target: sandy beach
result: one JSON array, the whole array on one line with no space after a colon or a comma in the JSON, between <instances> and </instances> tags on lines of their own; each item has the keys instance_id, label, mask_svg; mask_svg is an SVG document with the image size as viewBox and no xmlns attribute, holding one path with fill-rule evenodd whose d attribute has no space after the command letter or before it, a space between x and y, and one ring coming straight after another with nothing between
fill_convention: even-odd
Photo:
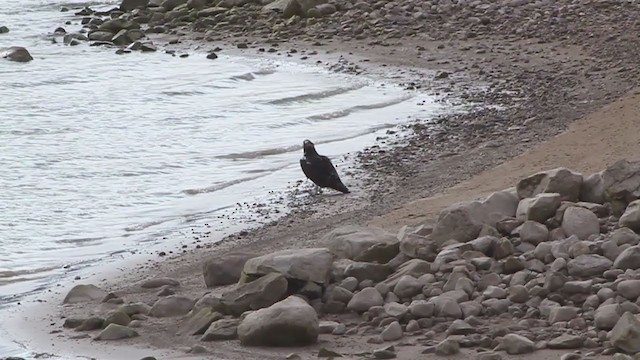
<instances>
[{"instance_id":1,"label":"sandy beach","mask_svg":"<svg viewBox=\"0 0 640 360\"><path fill-rule=\"evenodd\" d=\"M338 71L359 74L440 95L454 105L464 105L466 111L433 119L418 119L356 155L357 167L348 170L356 180L350 195L324 194L296 204L289 215L259 228L233 234L222 240L202 238L201 247L166 249L180 255L156 257L146 263L114 269L93 269L93 275L52 290L41 303L31 302L16 308L4 326L14 329L15 341L40 353L47 353L64 358L139 359L149 355L159 359L315 359L323 348L336 352L346 359L373 358L372 350L392 345L396 359L437 358L436 347L447 338L452 319L442 316L429 328L408 331L404 323L403 337L390 341L373 341L385 328L353 311L320 314L320 321L334 321L356 330L338 335L321 333L316 344L290 347L242 346L238 340L204 341L190 334L176 335L193 313L172 317L142 316L137 329L138 336L112 341L91 340L100 331L82 332L62 327L66 319L97 317L119 308L120 303L93 301L62 305L62 300L74 284L92 284L126 303L155 304L160 289L140 287L146 280L159 278L175 280L180 286L167 286L168 292L197 301L207 296L219 296L235 288L236 284L207 288L203 278L203 263L238 253L265 255L284 249L326 248L327 234L345 225L374 227L394 236L406 225L434 227L442 210L455 203L479 199L516 186L519 181L539 172L564 167L586 176L605 170L621 159L639 160L640 91L636 89L640 66L638 54L638 5L632 2L594 1L568 1L562 4L527 1L500 1L487 6L459 5L448 8L433 0L433 12L412 16L419 6L413 2L391 1L374 9L387 9L376 23L352 32L327 32L323 25L336 23L342 29L372 15L355 2L327 16L282 27L282 21L267 17L243 27L238 19L206 31L194 31L195 23L165 23L167 34L147 34L160 49L200 56L218 46L220 53L277 58L313 64ZM536 351L505 355L499 358L556 359L571 351L581 358L610 358L611 340L602 339L589 318L583 328L564 324L540 326L542 334L571 333L581 337L580 345L557 350L537 345ZM523 315L511 312L473 316L479 329L494 332L489 341L463 348L445 358L469 359L494 348L495 342L512 332L528 332L519 322ZM249 17L263 7L254 3L235 8L234 16ZM596 335L592 346L582 345L592 332ZM573 299L564 306L583 307ZM450 270L437 282L445 285ZM509 289L510 273L501 287Z\"/></svg>"}]
</instances>

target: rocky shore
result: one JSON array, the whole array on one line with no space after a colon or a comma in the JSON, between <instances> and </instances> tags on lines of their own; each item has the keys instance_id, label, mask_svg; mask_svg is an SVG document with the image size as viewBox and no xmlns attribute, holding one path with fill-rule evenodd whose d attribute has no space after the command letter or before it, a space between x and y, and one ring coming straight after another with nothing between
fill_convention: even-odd
<instances>
[{"instance_id":1,"label":"rocky shore","mask_svg":"<svg viewBox=\"0 0 640 360\"><path fill-rule=\"evenodd\" d=\"M261 347L261 358L281 358L282 347L296 347L286 359L318 357L373 358L415 358L411 353L449 357L469 348L475 359L500 359L510 355L528 354L544 350L562 350L561 359L586 359L613 354L615 359L633 359L640 351L640 305L640 235L640 162L623 160L596 174L584 175L562 168L537 173L520 180L514 187L494 193L483 200L455 204L443 210L434 225L405 226L394 234L375 227L341 226L322 237L314 248L281 250L265 254L235 251L203 263L199 284L211 290L198 298L182 295L180 281L168 277L148 279L135 284L136 295L116 289L111 294L92 285L77 285L66 295L63 328L75 329L76 337L92 337L95 342L133 338L148 331L161 332L165 341L186 345L191 353L215 352L235 341L245 347Z\"/></svg>"},{"instance_id":2,"label":"rocky shore","mask_svg":"<svg viewBox=\"0 0 640 360\"><path fill-rule=\"evenodd\" d=\"M559 169L520 178L509 188L482 199L444 209L406 204L436 194L520 154L564 131L570 123L629 93L639 79L637 1L575 0L561 2L518 0L493 1L374 1L321 2L286 0L267 3L240 1L123 1L120 7L103 13L86 8L76 12L82 32L57 31L64 44L79 45L83 41L117 48L118 53L161 49L178 56L199 47L211 54L238 52L317 62L338 71L381 76L401 82L408 88L463 96L470 112L437 118L426 125L422 118L406 127L408 137L391 134L359 155L358 172L366 192L354 197L321 197L269 226L232 236L223 244L206 244L186 254L130 272L118 280L72 290L61 310L62 320L52 314L52 333L74 341L122 346L143 343L200 356L226 359L395 358L405 359L443 357L498 359L520 354L535 359L634 358L640 329L637 276L639 163L610 161L608 169L590 175ZM590 142L600 153L584 150L584 157L632 157L631 148L610 150L626 135L616 131L602 147L598 138L572 138L577 149ZM557 147L548 147L547 157L556 159ZM618 125L603 117L608 129ZM470 201L481 194L468 191Z\"/></svg>"}]
</instances>

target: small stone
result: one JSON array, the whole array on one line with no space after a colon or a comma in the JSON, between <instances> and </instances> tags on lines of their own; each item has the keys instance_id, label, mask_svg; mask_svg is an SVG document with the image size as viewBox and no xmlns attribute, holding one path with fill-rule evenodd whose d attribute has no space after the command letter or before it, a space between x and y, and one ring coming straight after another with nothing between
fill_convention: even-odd
<instances>
[{"instance_id":1,"label":"small stone","mask_svg":"<svg viewBox=\"0 0 640 360\"><path fill-rule=\"evenodd\" d=\"M516 334L507 334L502 338L501 342L501 346L508 354L513 355L530 353L535 351L535 346L534 342L523 336Z\"/></svg>"},{"instance_id":2,"label":"small stone","mask_svg":"<svg viewBox=\"0 0 640 360\"><path fill-rule=\"evenodd\" d=\"M317 357L320 358L331 358L342 357L342 355L341 354L331 350L329 350L325 348L321 348L318 353Z\"/></svg>"},{"instance_id":3,"label":"small stone","mask_svg":"<svg viewBox=\"0 0 640 360\"><path fill-rule=\"evenodd\" d=\"M548 349L577 349L583 346L584 340L580 336L564 334L549 341L547 345Z\"/></svg>"},{"instance_id":4,"label":"small stone","mask_svg":"<svg viewBox=\"0 0 640 360\"><path fill-rule=\"evenodd\" d=\"M466 322L458 319L459 320L454 320L453 322L448 329L447 332L448 335L466 335L476 333L476 329L470 325Z\"/></svg>"},{"instance_id":5,"label":"small stone","mask_svg":"<svg viewBox=\"0 0 640 360\"><path fill-rule=\"evenodd\" d=\"M640 321L630 312L625 312L620 318L610 333L609 338L613 346L628 353L636 353L640 352Z\"/></svg>"},{"instance_id":6,"label":"small stone","mask_svg":"<svg viewBox=\"0 0 640 360\"><path fill-rule=\"evenodd\" d=\"M85 320L77 327L76 326L76 330L81 331L88 331L100 329L103 327L104 319L100 317L92 317Z\"/></svg>"},{"instance_id":7,"label":"small stone","mask_svg":"<svg viewBox=\"0 0 640 360\"><path fill-rule=\"evenodd\" d=\"M442 341L436 345L435 350L436 355L443 356L449 356L454 355L460 352L460 346L459 342L451 338L447 338Z\"/></svg>"},{"instance_id":8,"label":"small stone","mask_svg":"<svg viewBox=\"0 0 640 360\"><path fill-rule=\"evenodd\" d=\"M502 356L498 353L491 351L483 351L485 352L481 352L476 355L476 360L502 360Z\"/></svg>"},{"instance_id":9,"label":"small stone","mask_svg":"<svg viewBox=\"0 0 640 360\"><path fill-rule=\"evenodd\" d=\"M396 302L391 302L384 305L385 313L390 316L399 319L405 316L408 312L408 307L402 304L400 304Z\"/></svg>"},{"instance_id":10,"label":"small stone","mask_svg":"<svg viewBox=\"0 0 640 360\"><path fill-rule=\"evenodd\" d=\"M410 333L412 332L419 331L420 329L420 325L418 321L416 320L410 320L407 325L406 327L406 331Z\"/></svg>"},{"instance_id":11,"label":"small stone","mask_svg":"<svg viewBox=\"0 0 640 360\"><path fill-rule=\"evenodd\" d=\"M578 309L574 307L565 306L563 307L556 307L552 308L549 314L549 322L552 324L559 322L565 322L573 319L578 317Z\"/></svg>"},{"instance_id":12,"label":"small stone","mask_svg":"<svg viewBox=\"0 0 640 360\"><path fill-rule=\"evenodd\" d=\"M209 59L214 60L212 59L217 59L218 57L214 52L210 52L212 53L207 54L206 58Z\"/></svg>"}]
</instances>

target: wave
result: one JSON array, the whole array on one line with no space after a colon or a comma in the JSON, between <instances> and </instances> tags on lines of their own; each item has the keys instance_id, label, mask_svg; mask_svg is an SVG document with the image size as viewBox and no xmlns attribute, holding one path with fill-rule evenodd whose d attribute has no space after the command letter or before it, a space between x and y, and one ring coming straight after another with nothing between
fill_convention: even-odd
<instances>
[{"instance_id":1,"label":"wave","mask_svg":"<svg viewBox=\"0 0 640 360\"><path fill-rule=\"evenodd\" d=\"M237 179L230 181L203 188L190 189L182 190L182 194L183 193L190 195L195 195L203 193L210 193L222 190L231 186L245 182L254 180L268 175L266 174L259 175Z\"/></svg>"},{"instance_id":2,"label":"wave","mask_svg":"<svg viewBox=\"0 0 640 360\"><path fill-rule=\"evenodd\" d=\"M357 112L369 110L379 109L399 104L408 100L414 96L408 95L403 97L391 100L384 102L366 105L358 105L345 109L327 113L309 116L307 119L313 121L323 121L336 119L344 117Z\"/></svg>"},{"instance_id":3,"label":"wave","mask_svg":"<svg viewBox=\"0 0 640 360\"><path fill-rule=\"evenodd\" d=\"M343 87L311 93L295 96L278 99L266 102L266 104L275 105L285 105L293 103L308 101L319 100L339 95L363 88L366 84L360 84L347 87Z\"/></svg>"}]
</instances>

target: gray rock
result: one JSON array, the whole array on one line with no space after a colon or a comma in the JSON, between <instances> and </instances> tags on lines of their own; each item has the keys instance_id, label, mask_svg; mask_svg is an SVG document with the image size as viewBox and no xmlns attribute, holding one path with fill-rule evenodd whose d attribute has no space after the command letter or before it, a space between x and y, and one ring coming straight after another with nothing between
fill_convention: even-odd
<instances>
[{"instance_id":1,"label":"gray rock","mask_svg":"<svg viewBox=\"0 0 640 360\"><path fill-rule=\"evenodd\" d=\"M614 268L625 270L630 269L634 270L640 268L640 246L631 246L624 250L616 259L613 264Z\"/></svg>"},{"instance_id":2,"label":"gray rock","mask_svg":"<svg viewBox=\"0 0 640 360\"><path fill-rule=\"evenodd\" d=\"M614 260L620 255L622 251L615 241L611 240L609 240L602 243L601 248L605 257L612 261L616 261Z\"/></svg>"},{"instance_id":3,"label":"gray rock","mask_svg":"<svg viewBox=\"0 0 640 360\"><path fill-rule=\"evenodd\" d=\"M538 173L521 180L516 187L517 192L520 199L529 198L542 193L559 193L564 201L578 201L580 191L583 180L582 175L573 172L565 168L558 168L547 171Z\"/></svg>"},{"instance_id":4,"label":"gray rock","mask_svg":"<svg viewBox=\"0 0 640 360\"><path fill-rule=\"evenodd\" d=\"M629 161L625 159L617 162L605 170L602 174L602 179L606 197L609 201L613 200L622 201L625 205L639 198L640 198L640 162L636 161Z\"/></svg>"},{"instance_id":5,"label":"gray rock","mask_svg":"<svg viewBox=\"0 0 640 360\"><path fill-rule=\"evenodd\" d=\"M419 258L426 259L431 253L431 240L427 237L419 235L412 231L414 229L404 226L398 233L397 237L400 242L399 247L400 252L412 258Z\"/></svg>"},{"instance_id":6,"label":"gray rock","mask_svg":"<svg viewBox=\"0 0 640 360\"><path fill-rule=\"evenodd\" d=\"M348 310L359 312L363 312L368 311L371 307L376 306L381 306L384 304L384 300L379 292L373 287L368 287L355 294L347 306Z\"/></svg>"},{"instance_id":7,"label":"gray rock","mask_svg":"<svg viewBox=\"0 0 640 360\"><path fill-rule=\"evenodd\" d=\"M215 307L215 310L225 313L232 314L237 316L248 310L257 310L271 305L283 299L286 295L288 287L288 282L282 274L276 273L271 273L245 284L238 284L235 288L223 293L220 299L220 305Z\"/></svg>"},{"instance_id":8,"label":"gray rock","mask_svg":"<svg viewBox=\"0 0 640 360\"><path fill-rule=\"evenodd\" d=\"M385 313L391 317L393 317L399 319L405 316L409 311L408 307L403 304L402 304L395 302L390 302L384 305Z\"/></svg>"},{"instance_id":9,"label":"gray rock","mask_svg":"<svg viewBox=\"0 0 640 360\"><path fill-rule=\"evenodd\" d=\"M503 299L507 297L507 291L504 289L500 288L496 286L489 286L483 293L484 297L487 298L494 298Z\"/></svg>"},{"instance_id":10,"label":"gray rock","mask_svg":"<svg viewBox=\"0 0 640 360\"><path fill-rule=\"evenodd\" d=\"M640 244L640 236L630 229L625 227L623 227L613 231L611 234L611 240L615 242L619 246L626 244L629 244L633 246Z\"/></svg>"},{"instance_id":11,"label":"gray rock","mask_svg":"<svg viewBox=\"0 0 640 360\"><path fill-rule=\"evenodd\" d=\"M307 17L312 18L319 18L335 13L337 10L336 6L332 4L320 4L308 10L307 15Z\"/></svg>"},{"instance_id":12,"label":"gray rock","mask_svg":"<svg viewBox=\"0 0 640 360\"><path fill-rule=\"evenodd\" d=\"M408 308L409 312L416 318L420 319L421 318L429 318L433 316L434 310L435 307L433 303L428 302L425 300L415 300L411 302Z\"/></svg>"},{"instance_id":13,"label":"gray rock","mask_svg":"<svg viewBox=\"0 0 640 360\"><path fill-rule=\"evenodd\" d=\"M121 4L120 5L120 10L125 12L129 12L137 8L143 8L143 9L147 7L149 3L149 0L122 0Z\"/></svg>"},{"instance_id":14,"label":"gray rock","mask_svg":"<svg viewBox=\"0 0 640 360\"><path fill-rule=\"evenodd\" d=\"M78 331L88 331L95 330L103 328L104 320L103 318L99 317L91 317L86 319L79 325L79 326L75 328Z\"/></svg>"},{"instance_id":15,"label":"gray rock","mask_svg":"<svg viewBox=\"0 0 640 360\"><path fill-rule=\"evenodd\" d=\"M467 335L471 334L476 333L476 329L466 322L458 319L459 320L454 320L447 330L447 335Z\"/></svg>"},{"instance_id":16,"label":"gray rock","mask_svg":"<svg viewBox=\"0 0 640 360\"><path fill-rule=\"evenodd\" d=\"M12 47L0 49L0 57L4 58L11 61L20 62L28 62L33 60L33 58L27 49L23 47L17 47Z\"/></svg>"},{"instance_id":17,"label":"gray rock","mask_svg":"<svg viewBox=\"0 0 640 360\"><path fill-rule=\"evenodd\" d=\"M534 342L523 336L516 334L506 334L501 340L500 344L500 348L506 351L508 354L513 355L531 353L535 351L535 346Z\"/></svg>"},{"instance_id":18,"label":"gray rock","mask_svg":"<svg viewBox=\"0 0 640 360\"><path fill-rule=\"evenodd\" d=\"M564 213L561 227L564 233L568 236L574 235L583 240L587 239L592 235L596 235L600 233L600 228L597 216L592 212L586 209L579 207L569 207Z\"/></svg>"},{"instance_id":19,"label":"gray rock","mask_svg":"<svg viewBox=\"0 0 640 360\"><path fill-rule=\"evenodd\" d=\"M134 330L125 326L120 325L116 324L110 324L93 339L98 340L116 340L135 337L139 334Z\"/></svg>"},{"instance_id":20,"label":"gray rock","mask_svg":"<svg viewBox=\"0 0 640 360\"><path fill-rule=\"evenodd\" d=\"M447 241L453 239L460 242L467 242L476 239L482 228L484 215L480 214L482 207L481 203L477 202L463 204L457 204L444 209L440 214L438 220L430 237L438 247Z\"/></svg>"},{"instance_id":21,"label":"gray rock","mask_svg":"<svg viewBox=\"0 0 640 360\"><path fill-rule=\"evenodd\" d=\"M537 222L533 221L525 221L520 229L520 236L521 240L530 243L534 245L538 245L539 243L547 241L549 237L549 231L546 226Z\"/></svg>"},{"instance_id":22,"label":"gray rock","mask_svg":"<svg viewBox=\"0 0 640 360\"><path fill-rule=\"evenodd\" d=\"M420 325L418 321L416 320L410 320L407 325L406 327L406 331L410 333L415 332L420 330Z\"/></svg>"},{"instance_id":23,"label":"gray rock","mask_svg":"<svg viewBox=\"0 0 640 360\"><path fill-rule=\"evenodd\" d=\"M529 300L530 296L528 289L525 286L521 285L514 285L509 288L509 293L508 298L511 302L516 303L525 303Z\"/></svg>"},{"instance_id":24,"label":"gray rock","mask_svg":"<svg viewBox=\"0 0 640 360\"><path fill-rule=\"evenodd\" d=\"M617 348L628 353L636 353L640 352L640 322L631 312L625 312L620 318L613 329L611 331L609 335L609 339L612 345Z\"/></svg>"},{"instance_id":25,"label":"gray rock","mask_svg":"<svg viewBox=\"0 0 640 360\"><path fill-rule=\"evenodd\" d=\"M319 334L319 322L315 310L302 299L295 296L291 296L286 299L266 308L255 311L249 314L243 319L238 327L237 331L241 344L252 346L299 346L308 345L316 342Z\"/></svg>"},{"instance_id":26,"label":"gray rock","mask_svg":"<svg viewBox=\"0 0 640 360\"><path fill-rule=\"evenodd\" d=\"M581 255L569 261L567 265L570 276L586 277L601 276L605 271L610 269L613 263L612 261L600 255L591 254L587 255Z\"/></svg>"},{"instance_id":27,"label":"gray rock","mask_svg":"<svg viewBox=\"0 0 640 360\"><path fill-rule=\"evenodd\" d=\"M111 42L112 39L114 35L112 32L104 30L97 30L95 31L90 31L88 35L89 40L95 41L110 42Z\"/></svg>"},{"instance_id":28,"label":"gray rock","mask_svg":"<svg viewBox=\"0 0 640 360\"><path fill-rule=\"evenodd\" d=\"M335 286L328 292L327 297L330 300L341 302L347 304L353 298L354 294L350 291L341 287L342 286Z\"/></svg>"},{"instance_id":29,"label":"gray rock","mask_svg":"<svg viewBox=\"0 0 640 360\"><path fill-rule=\"evenodd\" d=\"M335 321L320 321L319 324L319 334L330 334L341 324Z\"/></svg>"},{"instance_id":30,"label":"gray rock","mask_svg":"<svg viewBox=\"0 0 640 360\"><path fill-rule=\"evenodd\" d=\"M4 26L0 26L0 34L4 34L9 32L10 31L8 27Z\"/></svg>"},{"instance_id":31,"label":"gray rock","mask_svg":"<svg viewBox=\"0 0 640 360\"><path fill-rule=\"evenodd\" d=\"M195 304L195 300L187 297L176 295L172 295L157 300L151 308L149 315L156 317L168 317L179 316L187 314L192 309Z\"/></svg>"},{"instance_id":32,"label":"gray rock","mask_svg":"<svg viewBox=\"0 0 640 360\"><path fill-rule=\"evenodd\" d=\"M351 262L346 268L344 272L344 276L356 278L358 281L371 280L375 282L379 282L385 280L392 272L391 268L387 265L364 262Z\"/></svg>"},{"instance_id":33,"label":"gray rock","mask_svg":"<svg viewBox=\"0 0 640 360\"><path fill-rule=\"evenodd\" d=\"M485 351L478 353L476 356L476 360L503 360L502 356L498 353L491 351Z\"/></svg>"},{"instance_id":34,"label":"gray rock","mask_svg":"<svg viewBox=\"0 0 640 360\"><path fill-rule=\"evenodd\" d=\"M564 334L553 339L548 342L547 347L550 349L577 349L583 347L584 340L582 337L575 335Z\"/></svg>"},{"instance_id":35,"label":"gray rock","mask_svg":"<svg viewBox=\"0 0 640 360\"><path fill-rule=\"evenodd\" d=\"M635 200L628 205L625 211L621 217L620 216L619 222L620 226L626 227L637 232L640 231L640 200Z\"/></svg>"},{"instance_id":36,"label":"gray rock","mask_svg":"<svg viewBox=\"0 0 640 360\"><path fill-rule=\"evenodd\" d=\"M138 314L148 315L151 309L152 308L148 305L144 303L128 303L130 304L125 304L120 306L117 311L121 311L130 316Z\"/></svg>"},{"instance_id":37,"label":"gray rock","mask_svg":"<svg viewBox=\"0 0 640 360\"><path fill-rule=\"evenodd\" d=\"M600 306L596 311L594 317L594 323L596 328L602 330L608 330L612 329L616 324L620 318L621 313L620 304L609 304Z\"/></svg>"},{"instance_id":38,"label":"gray rock","mask_svg":"<svg viewBox=\"0 0 640 360\"><path fill-rule=\"evenodd\" d=\"M387 286L391 289L395 287L400 278L407 275L417 278L431 271L431 265L429 262L419 259L412 259L405 262L397 269L395 273L390 276L382 283Z\"/></svg>"},{"instance_id":39,"label":"gray rock","mask_svg":"<svg viewBox=\"0 0 640 360\"><path fill-rule=\"evenodd\" d=\"M535 221L539 223L543 223L548 219L554 216L561 203L561 195L556 193L543 193L531 198L526 198L520 201L517 211L516 216L518 219Z\"/></svg>"},{"instance_id":40,"label":"gray rock","mask_svg":"<svg viewBox=\"0 0 640 360\"><path fill-rule=\"evenodd\" d=\"M357 289L359 281L356 278L352 277L347 277L340 282L339 286L347 290L352 293Z\"/></svg>"},{"instance_id":41,"label":"gray rock","mask_svg":"<svg viewBox=\"0 0 640 360\"><path fill-rule=\"evenodd\" d=\"M203 273L204 281L207 287L226 285L237 283L240 279L242 271L247 260L257 256L255 255L257 254L244 252L232 252L220 257L208 260L203 265Z\"/></svg>"},{"instance_id":42,"label":"gray rock","mask_svg":"<svg viewBox=\"0 0 640 360\"><path fill-rule=\"evenodd\" d=\"M462 318L462 311L458 303L455 299L445 296L441 295L437 297L429 300L429 301L434 303L435 307L435 314L442 317L458 319Z\"/></svg>"},{"instance_id":43,"label":"gray rock","mask_svg":"<svg viewBox=\"0 0 640 360\"><path fill-rule=\"evenodd\" d=\"M177 280L169 278L156 278L152 279L149 279L142 282L140 286L143 288L151 289L154 288L158 288L166 285L174 287L178 287L180 284Z\"/></svg>"},{"instance_id":44,"label":"gray rock","mask_svg":"<svg viewBox=\"0 0 640 360\"><path fill-rule=\"evenodd\" d=\"M221 319L212 323L201 338L200 341L209 341L232 340L238 338L237 330L240 320L236 319Z\"/></svg>"},{"instance_id":45,"label":"gray rock","mask_svg":"<svg viewBox=\"0 0 640 360\"><path fill-rule=\"evenodd\" d=\"M552 324L559 322L566 322L573 319L578 317L578 309L574 307L566 306L556 307L550 309L549 318L549 322Z\"/></svg>"},{"instance_id":46,"label":"gray rock","mask_svg":"<svg viewBox=\"0 0 640 360\"><path fill-rule=\"evenodd\" d=\"M624 280L619 282L616 289L618 294L624 297L629 300L635 301L640 295L640 280Z\"/></svg>"},{"instance_id":47,"label":"gray rock","mask_svg":"<svg viewBox=\"0 0 640 360\"><path fill-rule=\"evenodd\" d=\"M418 294L422 291L423 284L415 278L409 275L406 275L401 277L395 286L393 292L400 298L409 298L414 296Z\"/></svg>"},{"instance_id":48,"label":"gray rock","mask_svg":"<svg viewBox=\"0 0 640 360\"><path fill-rule=\"evenodd\" d=\"M219 313L214 311L210 308L203 308L198 311L182 322L179 326L178 334L185 334L190 336L195 335L202 335L210 326L214 321L217 321L223 318L223 315Z\"/></svg>"},{"instance_id":49,"label":"gray rock","mask_svg":"<svg viewBox=\"0 0 640 360\"><path fill-rule=\"evenodd\" d=\"M107 292L91 284L85 285L77 285L72 288L65 297L62 304L68 304L85 302L98 301L104 298L107 294Z\"/></svg>"},{"instance_id":50,"label":"gray rock","mask_svg":"<svg viewBox=\"0 0 640 360\"><path fill-rule=\"evenodd\" d=\"M179 6L182 5L186 4L188 0L165 0L161 2L161 7L163 7L166 11L170 11Z\"/></svg>"},{"instance_id":51,"label":"gray rock","mask_svg":"<svg viewBox=\"0 0 640 360\"><path fill-rule=\"evenodd\" d=\"M103 327L105 327L112 323L124 326L128 326L131 321L131 319L128 315L123 312L119 311L113 311L108 314L107 315L103 323Z\"/></svg>"},{"instance_id":52,"label":"gray rock","mask_svg":"<svg viewBox=\"0 0 640 360\"><path fill-rule=\"evenodd\" d=\"M283 274L288 279L294 279L304 281L312 281L321 284L327 284L329 280L329 275L332 267L333 257L329 250L325 248L312 248L310 249L300 249L284 250L253 258L246 262L244 268L243 273L250 276L260 276L274 272Z\"/></svg>"},{"instance_id":53,"label":"gray rock","mask_svg":"<svg viewBox=\"0 0 640 360\"><path fill-rule=\"evenodd\" d=\"M580 200L582 201L600 204L603 204L605 200L605 192L604 183L602 177L602 173L596 173L584 178L581 186L580 193Z\"/></svg>"},{"instance_id":54,"label":"gray rock","mask_svg":"<svg viewBox=\"0 0 640 360\"><path fill-rule=\"evenodd\" d=\"M188 0L187 4L187 8L190 9L200 9L204 8L207 4L207 1L205 0Z\"/></svg>"},{"instance_id":55,"label":"gray rock","mask_svg":"<svg viewBox=\"0 0 640 360\"><path fill-rule=\"evenodd\" d=\"M399 241L394 235L378 228L347 225L339 227L335 229L322 238L321 243L325 244L334 256L339 259L343 258L366 262L378 261L380 263L385 263L389 261L398 254Z\"/></svg>"},{"instance_id":56,"label":"gray rock","mask_svg":"<svg viewBox=\"0 0 640 360\"><path fill-rule=\"evenodd\" d=\"M443 356L451 356L460 353L460 345L458 341L451 338L447 338L442 341L436 345L435 350L436 355Z\"/></svg>"},{"instance_id":57,"label":"gray rock","mask_svg":"<svg viewBox=\"0 0 640 360\"><path fill-rule=\"evenodd\" d=\"M403 337L403 333L402 328L398 321L394 321L385 327L380 336L383 341L393 341L398 340Z\"/></svg>"}]
</instances>

